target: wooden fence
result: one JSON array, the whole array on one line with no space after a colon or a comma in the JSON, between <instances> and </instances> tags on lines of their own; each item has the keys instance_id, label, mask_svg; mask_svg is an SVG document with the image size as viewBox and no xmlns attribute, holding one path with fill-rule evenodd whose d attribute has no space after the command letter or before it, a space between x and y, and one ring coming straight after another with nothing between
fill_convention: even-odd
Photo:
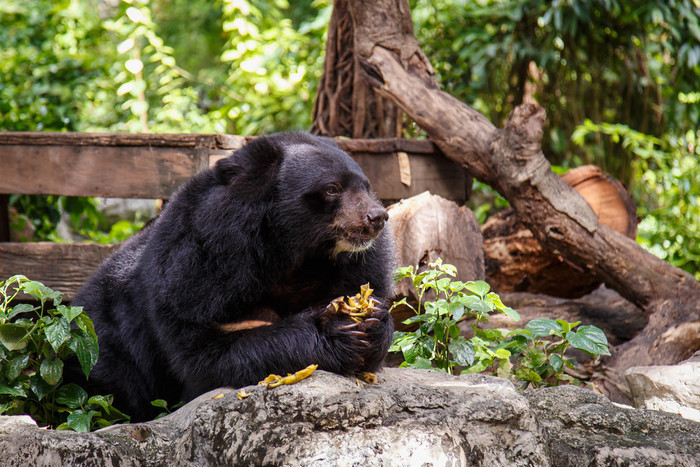
<instances>
[{"instance_id":1,"label":"wooden fence","mask_svg":"<svg viewBox=\"0 0 700 467\"><path fill-rule=\"evenodd\" d=\"M112 252L115 246L89 243L60 244L43 242L33 243L9 242L8 194L23 194L167 199L180 184L196 173L212 165L218 159L232 154L246 142L246 137L227 135L163 134L116 134L7 132L0 134L0 281L14 274L22 274L63 292L68 301L104 258ZM372 140L337 139L337 143L357 161L367 175L379 197L384 200L396 200L412 196L427 190L456 201L464 201L471 180L462 168L445 158L430 141L421 140L380 139Z\"/></svg>"}]
</instances>

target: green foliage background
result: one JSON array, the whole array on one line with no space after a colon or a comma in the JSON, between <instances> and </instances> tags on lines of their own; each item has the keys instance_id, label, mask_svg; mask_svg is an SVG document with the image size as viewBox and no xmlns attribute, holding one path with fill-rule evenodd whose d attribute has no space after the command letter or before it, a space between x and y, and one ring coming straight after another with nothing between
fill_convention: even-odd
<instances>
[{"instance_id":1,"label":"green foliage background","mask_svg":"<svg viewBox=\"0 0 700 467\"><path fill-rule=\"evenodd\" d=\"M651 251L700 277L699 133L700 111L700 0L441 0L411 0L417 38L436 69L443 89L482 112L498 126L529 90L549 114L543 148L552 164L565 168L593 162L627 184L638 204L641 221L638 241ZM3 0L0 11L0 131L219 132L245 134L309 128L316 86L322 71L325 35L332 8L331 1L293 2L281 0ZM67 201L14 197L12 202L34 223L43 227L38 238L51 238L58 203ZM85 202L72 201L73 210L89 209ZM98 218L89 224L103 230Z\"/></svg>"}]
</instances>

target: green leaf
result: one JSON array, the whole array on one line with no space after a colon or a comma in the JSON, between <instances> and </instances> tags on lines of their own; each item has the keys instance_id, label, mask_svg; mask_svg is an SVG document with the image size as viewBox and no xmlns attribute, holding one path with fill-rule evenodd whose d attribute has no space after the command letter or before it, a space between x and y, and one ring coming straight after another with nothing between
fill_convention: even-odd
<instances>
[{"instance_id":1,"label":"green leaf","mask_svg":"<svg viewBox=\"0 0 700 467\"><path fill-rule=\"evenodd\" d=\"M456 300L463 304L468 310L484 313L490 313L494 309L477 296L473 295L463 295L457 298Z\"/></svg>"},{"instance_id":2,"label":"green leaf","mask_svg":"<svg viewBox=\"0 0 700 467\"><path fill-rule=\"evenodd\" d=\"M448 290L451 280L450 278L442 278L437 281L437 288L439 292L442 292Z\"/></svg>"},{"instance_id":3,"label":"green leaf","mask_svg":"<svg viewBox=\"0 0 700 467\"><path fill-rule=\"evenodd\" d=\"M9 382L14 381L29 364L29 354L21 354L10 360L6 372L6 376Z\"/></svg>"},{"instance_id":4,"label":"green leaf","mask_svg":"<svg viewBox=\"0 0 700 467\"><path fill-rule=\"evenodd\" d=\"M67 417L67 424L69 428L77 432L90 432L91 422L93 417L99 413L92 410L86 413L81 409L76 410Z\"/></svg>"},{"instance_id":5,"label":"green leaf","mask_svg":"<svg viewBox=\"0 0 700 467\"><path fill-rule=\"evenodd\" d=\"M583 351L591 355L610 355L608 347L608 342L606 337L602 330L594 326L581 326L575 333L571 331L567 333L566 338L573 347Z\"/></svg>"},{"instance_id":6,"label":"green leaf","mask_svg":"<svg viewBox=\"0 0 700 467\"><path fill-rule=\"evenodd\" d=\"M433 369L433 366L430 360L422 357L418 357L412 362L408 363L408 367L412 368L425 369Z\"/></svg>"},{"instance_id":7,"label":"green leaf","mask_svg":"<svg viewBox=\"0 0 700 467\"><path fill-rule=\"evenodd\" d=\"M57 389L55 401L57 404L61 404L73 409L81 407L86 403L88 396L84 389L74 383L70 383Z\"/></svg>"},{"instance_id":8,"label":"green leaf","mask_svg":"<svg viewBox=\"0 0 700 467\"><path fill-rule=\"evenodd\" d=\"M559 373L562 369L563 365L563 360L559 355L555 354L552 354L549 359L549 363L552 369L555 373Z\"/></svg>"},{"instance_id":9,"label":"green leaf","mask_svg":"<svg viewBox=\"0 0 700 467\"><path fill-rule=\"evenodd\" d=\"M58 305L57 310L69 323L73 321L77 316L83 313L83 307L72 306Z\"/></svg>"},{"instance_id":10,"label":"green leaf","mask_svg":"<svg viewBox=\"0 0 700 467\"><path fill-rule=\"evenodd\" d=\"M97 340L97 336L94 329L94 325L90 317L86 313L82 313L75 317L75 322L82 331L88 336Z\"/></svg>"},{"instance_id":11,"label":"green leaf","mask_svg":"<svg viewBox=\"0 0 700 467\"><path fill-rule=\"evenodd\" d=\"M112 406L113 400L113 396L107 396L97 395L89 398L87 402L88 406L96 405L102 408L106 414L110 414L110 412L113 408Z\"/></svg>"},{"instance_id":12,"label":"green leaf","mask_svg":"<svg viewBox=\"0 0 700 467\"><path fill-rule=\"evenodd\" d=\"M563 336L563 331L561 326L555 320L549 319L533 319L526 325L525 329L530 331L533 338L540 337L545 337L550 335L554 335Z\"/></svg>"},{"instance_id":13,"label":"green leaf","mask_svg":"<svg viewBox=\"0 0 700 467\"><path fill-rule=\"evenodd\" d=\"M69 322L63 317L57 317L52 323L44 329L44 332L47 340L51 345L54 351L58 352L60 348L71 336Z\"/></svg>"},{"instance_id":14,"label":"green leaf","mask_svg":"<svg viewBox=\"0 0 700 467\"><path fill-rule=\"evenodd\" d=\"M497 376L504 378L509 378L511 374L511 371L513 367L512 363L510 361L509 357L501 358L497 370Z\"/></svg>"},{"instance_id":15,"label":"green leaf","mask_svg":"<svg viewBox=\"0 0 700 467\"><path fill-rule=\"evenodd\" d=\"M499 296L492 292L488 292L490 293L485 297L492 299L491 300L496 307L496 309L514 321L520 321L520 316L517 311L509 307L504 305Z\"/></svg>"},{"instance_id":16,"label":"green leaf","mask_svg":"<svg viewBox=\"0 0 700 467\"><path fill-rule=\"evenodd\" d=\"M419 314L421 315L416 315L411 317L401 322L406 325L418 322L429 322L434 321L434 316L432 316L428 314Z\"/></svg>"},{"instance_id":17,"label":"green leaf","mask_svg":"<svg viewBox=\"0 0 700 467\"><path fill-rule=\"evenodd\" d=\"M535 383L540 382L542 379L540 375L536 372L528 368L520 367L515 373L516 378L521 381L527 381Z\"/></svg>"},{"instance_id":18,"label":"green leaf","mask_svg":"<svg viewBox=\"0 0 700 467\"><path fill-rule=\"evenodd\" d=\"M570 323L564 320L558 319L556 319L556 322L561 325L562 329L566 334L581 323L581 321Z\"/></svg>"},{"instance_id":19,"label":"green leaf","mask_svg":"<svg viewBox=\"0 0 700 467\"><path fill-rule=\"evenodd\" d=\"M504 339L502 330L497 329L478 329L475 334L479 337L487 341L495 343L500 343Z\"/></svg>"},{"instance_id":20,"label":"green leaf","mask_svg":"<svg viewBox=\"0 0 700 467\"><path fill-rule=\"evenodd\" d=\"M29 313L34 311L39 308L30 304L19 304L14 306L7 315L7 319L11 319L17 315L23 313Z\"/></svg>"},{"instance_id":21,"label":"green leaf","mask_svg":"<svg viewBox=\"0 0 700 467\"><path fill-rule=\"evenodd\" d=\"M90 372L96 363L99 355L99 350L97 340L92 338L88 338L78 335L73 335L73 338L69 341L68 346L70 349L74 351L77 356L84 374L88 378Z\"/></svg>"},{"instance_id":22,"label":"green leaf","mask_svg":"<svg viewBox=\"0 0 700 467\"><path fill-rule=\"evenodd\" d=\"M442 322L440 322L435 324L434 330L435 340L439 342L442 342L444 338L444 334L445 330L444 326Z\"/></svg>"},{"instance_id":23,"label":"green leaf","mask_svg":"<svg viewBox=\"0 0 700 467\"><path fill-rule=\"evenodd\" d=\"M448 275L452 277L456 277L457 273L457 269L454 265L445 263L447 264L444 264L440 266L439 265L439 270Z\"/></svg>"},{"instance_id":24,"label":"green leaf","mask_svg":"<svg viewBox=\"0 0 700 467\"><path fill-rule=\"evenodd\" d=\"M168 402L162 399L157 399L153 401L151 401L151 404L152 406L168 410Z\"/></svg>"},{"instance_id":25,"label":"green leaf","mask_svg":"<svg viewBox=\"0 0 700 467\"><path fill-rule=\"evenodd\" d=\"M401 267L394 270L395 278L397 282L402 279L406 277L411 277L413 274L413 266L409 266L405 267Z\"/></svg>"},{"instance_id":26,"label":"green leaf","mask_svg":"<svg viewBox=\"0 0 700 467\"><path fill-rule=\"evenodd\" d=\"M27 347L28 343L26 338L28 337L28 327L17 323L5 323L0 325L0 341L8 350L13 351L21 350Z\"/></svg>"},{"instance_id":27,"label":"green leaf","mask_svg":"<svg viewBox=\"0 0 700 467\"><path fill-rule=\"evenodd\" d=\"M475 356L475 352L474 348L470 342L464 339L454 339L449 346L449 351L454 361L461 366L471 366L474 362Z\"/></svg>"},{"instance_id":28,"label":"green leaf","mask_svg":"<svg viewBox=\"0 0 700 467\"><path fill-rule=\"evenodd\" d=\"M49 300L53 300L54 305L57 306L61 301L61 293L43 285L42 283L35 281L30 281L23 284L22 287L23 292L33 297L42 302Z\"/></svg>"},{"instance_id":29,"label":"green leaf","mask_svg":"<svg viewBox=\"0 0 700 467\"><path fill-rule=\"evenodd\" d=\"M504 344L504 348L512 349L512 354L518 354L524 352L527 348L527 337L523 335L512 335L509 340Z\"/></svg>"},{"instance_id":30,"label":"green leaf","mask_svg":"<svg viewBox=\"0 0 700 467\"><path fill-rule=\"evenodd\" d=\"M455 321L459 321L464 315L466 311L464 304L463 304L458 301L451 301L448 306L448 310L451 316Z\"/></svg>"},{"instance_id":31,"label":"green leaf","mask_svg":"<svg viewBox=\"0 0 700 467\"><path fill-rule=\"evenodd\" d=\"M406 346L401 349L404 359L409 365L415 362L418 357L419 359L418 352L418 345L412 345L410 346Z\"/></svg>"},{"instance_id":32,"label":"green leaf","mask_svg":"<svg viewBox=\"0 0 700 467\"><path fill-rule=\"evenodd\" d=\"M471 292L483 298L486 296L490 289L489 284L484 281L478 280L480 281L470 281L465 284L465 288Z\"/></svg>"},{"instance_id":33,"label":"green leaf","mask_svg":"<svg viewBox=\"0 0 700 467\"><path fill-rule=\"evenodd\" d=\"M30 388L40 402L46 396L52 392L55 388L51 385L44 381L40 375L35 375L30 378Z\"/></svg>"},{"instance_id":34,"label":"green leaf","mask_svg":"<svg viewBox=\"0 0 700 467\"><path fill-rule=\"evenodd\" d=\"M27 395L21 384L17 384L10 386L4 384L0 384L0 395L7 395L15 397L25 397L26 399Z\"/></svg>"},{"instance_id":35,"label":"green leaf","mask_svg":"<svg viewBox=\"0 0 700 467\"><path fill-rule=\"evenodd\" d=\"M524 362L527 367L533 369L538 367L544 364L547 360L546 354L538 349L534 348L527 351L525 354L527 358Z\"/></svg>"},{"instance_id":36,"label":"green leaf","mask_svg":"<svg viewBox=\"0 0 700 467\"><path fill-rule=\"evenodd\" d=\"M464 369L461 373L462 374L466 374L481 373L493 362L485 360L480 360L473 365L468 368Z\"/></svg>"},{"instance_id":37,"label":"green leaf","mask_svg":"<svg viewBox=\"0 0 700 467\"><path fill-rule=\"evenodd\" d=\"M64 364L62 360L58 359L51 360L47 359L42 361L39 369L41 377L45 382L53 386L57 385L61 379L63 372Z\"/></svg>"},{"instance_id":38,"label":"green leaf","mask_svg":"<svg viewBox=\"0 0 700 467\"><path fill-rule=\"evenodd\" d=\"M510 318L514 321L520 321L520 317L518 312L515 310L509 307L502 307L504 308L499 308L499 312L500 311L505 315Z\"/></svg>"}]
</instances>

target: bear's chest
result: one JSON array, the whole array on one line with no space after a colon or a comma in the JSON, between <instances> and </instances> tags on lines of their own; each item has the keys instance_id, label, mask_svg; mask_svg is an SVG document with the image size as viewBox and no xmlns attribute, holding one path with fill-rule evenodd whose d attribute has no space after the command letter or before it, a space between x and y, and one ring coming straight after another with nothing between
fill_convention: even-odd
<instances>
[{"instance_id":1,"label":"bear's chest","mask_svg":"<svg viewBox=\"0 0 700 467\"><path fill-rule=\"evenodd\" d=\"M313 264L305 264L300 268L286 271L270 284L266 304L276 310L282 317L297 313L313 306L327 305L332 299L336 298L333 286L337 279L337 273L331 266L321 263Z\"/></svg>"}]
</instances>

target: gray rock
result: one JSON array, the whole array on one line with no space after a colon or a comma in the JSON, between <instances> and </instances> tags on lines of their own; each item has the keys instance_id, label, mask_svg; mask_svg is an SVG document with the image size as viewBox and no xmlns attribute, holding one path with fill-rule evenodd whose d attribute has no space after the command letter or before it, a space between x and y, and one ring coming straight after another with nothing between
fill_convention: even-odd
<instances>
[{"instance_id":1,"label":"gray rock","mask_svg":"<svg viewBox=\"0 0 700 467\"><path fill-rule=\"evenodd\" d=\"M676 365L637 367L629 368L625 375L634 403L636 407L663 411L678 414L685 418L700 422L700 352L696 352L694 356L687 360Z\"/></svg>"},{"instance_id":2,"label":"gray rock","mask_svg":"<svg viewBox=\"0 0 700 467\"><path fill-rule=\"evenodd\" d=\"M700 424L666 413L621 408L585 389L566 387L517 392L507 380L479 375L451 376L427 370L387 369L379 375L379 384L369 385L320 371L297 384L268 390L261 387L249 387L250 396L239 401L236 390L221 389L205 394L167 417L149 423L116 426L85 434L40 429L27 417L0 417L0 457L3 465L321 465L388 465L483 465L487 466L550 465L700 465Z\"/></svg>"}]
</instances>

